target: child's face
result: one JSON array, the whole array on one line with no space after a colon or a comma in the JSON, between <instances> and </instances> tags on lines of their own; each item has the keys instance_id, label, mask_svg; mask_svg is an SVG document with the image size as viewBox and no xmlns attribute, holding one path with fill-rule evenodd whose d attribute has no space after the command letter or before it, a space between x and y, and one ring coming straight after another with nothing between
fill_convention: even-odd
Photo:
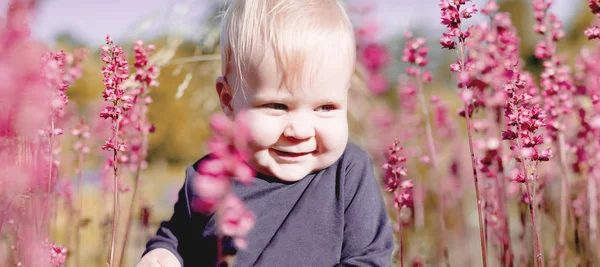
<instances>
[{"instance_id":1,"label":"child's face","mask_svg":"<svg viewBox=\"0 0 600 267\"><path fill-rule=\"evenodd\" d=\"M272 51L267 51L263 59L255 64L254 72L247 76L248 87L244 93L238 92L233 96L231 102L234 114L243 109L247 109L249 116L249 124L252 140L252 157L250 163L258 172L276 177L281 180L291 182L300 180L308 174L326 168L338 160L345 148L348 140L347 97L353 62L343 57L329 58L320 62L314 76L303 75L299 83L300 88L277 88L280 84L280 76Z\"/></svg>"}]
</instances>

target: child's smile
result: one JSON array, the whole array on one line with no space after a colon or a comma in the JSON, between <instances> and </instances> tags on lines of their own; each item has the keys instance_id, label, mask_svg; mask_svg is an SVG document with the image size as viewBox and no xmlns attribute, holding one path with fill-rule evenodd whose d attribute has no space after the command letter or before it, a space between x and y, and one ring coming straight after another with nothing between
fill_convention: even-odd
<instances>
[{"instance_id":1,"label":"child's smile","mask_svg":"<svg viewBox=\"0 0 600 267\"><path fill-rule=\"evenodd\" d=\"M269 151L276 155L273 157L278 157L281 162L285 162L292 163L298 162L304 158L304 157L309 155L314 152L301 152L303 153L288 152L272 148Z\"/></svg>"}]
</instances>

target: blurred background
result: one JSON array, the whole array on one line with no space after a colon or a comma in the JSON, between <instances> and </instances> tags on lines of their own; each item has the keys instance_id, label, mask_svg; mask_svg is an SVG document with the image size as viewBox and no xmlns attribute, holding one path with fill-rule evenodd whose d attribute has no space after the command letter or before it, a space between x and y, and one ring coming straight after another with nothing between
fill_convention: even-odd
<instances>
[{"instance_id":1,"label":"blurred background","mask_svg":"<svg viewBox=\"0 0 600 267\"><path fill-rule=\"evenodd\" d=\"M159 77L160 87L154 93L156 97L155 109L151 109L152 119L158 130L152 141L150 156L152 160L166 160L172 163L190 162L199 153L188 148L199 147L205 136L196 132L206 130L205 115L214 111L217 106L213 97L213 83L220 70L220 58L218 50L218 15L223 1L197 1L171 0L157 1L123 0L86 1L76 0L40 0L36 8L36 13L31 26L33 37L45 43L54 50L70 51L79 47L88 47L93 54L85 63L84 75L68 93L72 100L83 109L98 101L98 95L102 90L99 49L108 33L116 43L130 46L137 39L156 44L159 48L170 42L176 46L173 57ZM406 31L425 38L430 49L430 66L436 81L447 87L452 78L447 66L454 55L441 50L438 41L445 28L439 22L438 0L411 1L407 0L346 0L348 7L359 12L350 12L356 25L364 26L369 32L369 38L387 47L390 59L384 71L392 86L396 77L405 69L400 57L405 43L403 35ZM590 44L582 33L594 18L587 7L587 1L555 0L550 10L563 21L567 37L559 42L560 53L578 53L581 47ZM541 65L533 55L535 42L538 38L531 30L534 21L529 0L504 0L499 2L501 11L509 11L521 38L521 56L527 62L526 69L536 71ZM472 24L487 20L484 16L478 15L466 22ZM483 6L487 0L473 0L477 6ZM176 93L181 85L186 85L183 95ZM6 3L0 6L0 10L6 9ZM176 113L178 120L171 120Z\"/></svg>"},{"instance_id":2,"label":"blurred background","mask_svg":"<svg viewBox=\"0 0 600 267\"><path fill-rule=\"evenodd\" d=\"M212 113L220 111L214 90L214 80L220 74L219 37L218 15L223 3L219 1L151 0L39 0L31 25L32 37L45 43L55 51L64 50L70 52L83 46L90 50L90 57L84 62L83 76L67 91L73 113L96 119L101 107L103 87L99 49L108 33L117 44L121 45L130 57L133 53L133 42L139 39L156 45L166 60L158 78L160 85L151 92L154 101L150 106L149 118L157 130L151 136L147 169L143 170L140 197L135 208L134 228L123 266L133 266L142 253L146 241L156 230L160 222L169 218L180 187L183 181L185 168L205 154L204 143L210 136L207 120ZM461 105L455 93L453 78L448 65L456 55L440 48L439 39L446 29L440 24L438 0L346 0L348 9L357 28L365 29L370 40L388 48L389 62L382 71L388 82L383 91L372 92L368 84L368 77L358 67L355 79L354 95L367 97L371 103L386 103L393 107L397 100L395 88L405 67L401 60L402 50L405 43L404 32L411 31L414 36L424 37L430 49L429 68L433 72L434 82L428 85L428 95L435 94L449 100L452 112ZM106 258L108 239L107 225L112 208L102 187L104 173L102 156L92 156L86 164L83 207L85 223L82 227L82 261L96 267ZM559 52L565 54L572 64L581 47L591 45L582 33L594 20L585 0L555 0L551 10L563 21L567 36L559 42ZM541 63L533 54L537 36L531 29L534 23L530 1L520 0L498 1L501 11L509 12L521 38L520 49L527 70L539 75ZM453 258L459 266L477 266L480 261L476 211L473 207L472 179L466 176L465 205L468 209L465 219L474 236L465 243L458 242L448 244L452 252L462 251L470 256ZM370 149L378 136L368 132L363 122L377 105L357 105L351 116L351 140ZM66 212L58 216L54 234L58 243L68 244L70 219ZM101 132L108 124L102 121L89 121L93 132ZM127 212L130 195L124 193L121 201L123 214ZM459 228L456 215L450 214L449 227ZM99 142L91 146L92 154L102 155ZM486 16L476 15L469 23L476 23L487 20ZM6 0L0 0L0 15L7 9ZM74 175L73 170L64 170L61 175L67 177ZM487 0L473 0L477 6L483 6ZM67 161L74 158L66 150L63 155ZM377 165L382 161L381 155L373 155ZM463 127L463 119L453 116L459 123ZM122 183L129 186L132 182L125 178ZM435 234L428 241L435 243ZM439 256L439 250L430 252Z\"/></svg>"}]
</instances>

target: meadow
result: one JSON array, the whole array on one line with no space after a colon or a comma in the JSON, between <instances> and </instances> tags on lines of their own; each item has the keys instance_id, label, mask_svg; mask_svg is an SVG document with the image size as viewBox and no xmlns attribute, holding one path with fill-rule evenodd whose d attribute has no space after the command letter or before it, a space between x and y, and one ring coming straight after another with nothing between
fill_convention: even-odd
<instances>
[{"instance_id":1,"label":"meadow","mask_svg":"<svg viewBox=\"0 0 600 267\"><path fill-rule=\"evenodd\" d=\"M349 98L350 141L369 151L395 233L396 248L391 263L395 266L600 266L600 68L595 60L600 60L600 0L578 0L581 10L567 29L551 10L552 0L504 1L432 0L440 14L428 20L443 25L444 30L432 38L417 28L397 34L397 38L386 43L373 37L381 27L374 23L369 3L347 6L356 28L357 62ZM109 34L97 38L106 42L101 47L82 47L66 37L53 47L30 38L29 22L34 19L35 0L12 0L5 14L0 14L0 193L0 266L134 266L159 224L170 217L187 167L208 152L218 153L224 167L214 178L225 184L234 179L247 182L252 177L244 162L246 139L243 118L232 123L222 117L213 81L220 73L219 26L215 16L205 23L201 40L189 40L174 34L116 44ZM251 230L253 217L234 196L220 191L208 210L231 209L237 212L225 213L220 234L234 238L241 249L245 246L244 234ZM216 193L217 186L203 189Z\"/></svg>"}]
</instances>

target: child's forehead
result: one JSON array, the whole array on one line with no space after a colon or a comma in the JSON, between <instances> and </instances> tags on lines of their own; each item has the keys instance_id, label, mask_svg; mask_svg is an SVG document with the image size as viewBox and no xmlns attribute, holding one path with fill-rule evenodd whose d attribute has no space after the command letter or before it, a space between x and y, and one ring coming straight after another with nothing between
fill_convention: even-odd
<instances>
[{"instance_id":1,"label":"child's forehead","mask_svg":"<svg viewBox=\"0 0 600 267\"><path fill-rule=\"evenodd\" d=\"M283 64L273 48L265 49L264 53L251 57L248 71L245 75L250 85L257 86L266 86L291 90L312 91L309 89L318 88L329 88L334 89L341 88L346 89L350 86L350 82L354 67L354 57L338 50L324 47L291 56L302 57L295 59L286 58L291 61Z\"/></svg>"},{"instance_id":2,"label":"child's forehead","mask_svg":"<svg viewBox=\"0 0 600 267\"><path fill-rule=\"evenodd\" d=\"M287 88L265 87L265 86L253 88L250 90L249 99L255 102L275 101L279 102L302 103L318 103L320 104L328 102L340 103L341 104L348 100L348 88L340 85L338 86L325 88L317 86L313 87L300 87L289 90Z\"/></svg>"}]
</instances>

